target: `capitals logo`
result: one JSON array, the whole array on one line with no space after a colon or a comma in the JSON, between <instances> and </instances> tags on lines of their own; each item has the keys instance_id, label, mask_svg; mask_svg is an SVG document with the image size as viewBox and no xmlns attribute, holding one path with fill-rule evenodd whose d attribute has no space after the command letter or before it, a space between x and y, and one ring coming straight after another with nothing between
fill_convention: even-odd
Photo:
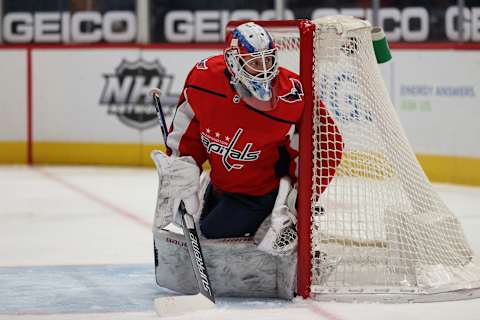
<instances>
[{"instance_id":1,"label":"capitals logo","mask_svg":"<svg viewBox=\"0 0 480 320\"><path fill-rule=\"evenodd\" d=\"M302 100L302 98L304 94L301 82L297 79L293 78L289 78L292 84L291 91L284 95L280 96L279 95L279 99L289 103L294 103Z\"/></svg>"},{"instance_id":2,"label":"capitals logo","mask_svg":"<svg viewBox=\"0 0 480 320\"><path fill-rule=\"evenodd\" d=\"M171 88L174 78L172 74L168 74L166 68L157 60L150 62L141 59L131 62L123 59L113 74L103 74L105 80L103 90L100 99L100 105L107 106L107 113L116 116L121 122L130 127L142 130L158 125L158 123L155 109L152 104L152 98L148 93L151 88L160 88L163 93L161 99L165 114L168 117L172 115L178 100L179 94L171 94Z\"/></svg>"},{"instance_id":3,"label":"capitals logo","mask_svg":"<svg viewBox=\"0 0 480 320\"><path fill-rule=\"evenodd\" d=\"M229 160L246 161L254 161L259 158L261 151L251 151L253 143L248 143L241 149L234 148L244 130L240 127L236 132L233 137L225 136L221 139L222 135L218 132L215 132L215 136L211 135L211 130L207 128L204 132L201 133L201 140L207 152L216 154L222 156L222 162L227 171L230 171L234 169L242 169L244 165L242 164L231 164Z\"/></svg>"}]
</instances>

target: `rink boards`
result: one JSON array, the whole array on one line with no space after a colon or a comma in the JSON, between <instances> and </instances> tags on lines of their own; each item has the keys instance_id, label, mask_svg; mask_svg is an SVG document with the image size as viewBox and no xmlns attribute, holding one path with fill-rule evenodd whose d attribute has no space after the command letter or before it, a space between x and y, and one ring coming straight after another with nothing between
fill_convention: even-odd
<instances>
[{"instance_id":1,"label":"rink boards","mask_svg":"<svg viewBox=\"0 0 480 320\"><path fill-rule=\"evenodd\" d=\"M221 52L221 46L161 46L126 45L122 46L58 46L0 47L0 62L2 66L0 77L3 92L0 99L2 113L0 131L0 163L139 165L151 165L148 155L152 149L162 147L156 116L146 93L149 87L160 87L164 93L162 101L167 115L167 121L171 121L175 105L189 70L201 59ZM480 173L476 169L480 164L480 150L477 139L480 135L479 117L480 87L480 57L476 48L459 49L393 49L394 61L381 67L385 81L412 146L429 177L435 181L474 184L480 184Z\"/></svg>"}]
</instances>

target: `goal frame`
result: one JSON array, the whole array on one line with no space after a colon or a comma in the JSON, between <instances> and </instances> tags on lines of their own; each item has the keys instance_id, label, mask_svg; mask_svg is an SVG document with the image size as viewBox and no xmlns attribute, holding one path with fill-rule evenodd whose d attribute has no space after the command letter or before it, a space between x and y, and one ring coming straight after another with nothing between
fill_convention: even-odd
<instances>
[{"instance_id":1,"label":"goal frame","mask_svg":"<svg viewBox=\"0 0 480 320\"><path fill-rule=\"evenodd\" d=\"M297 231L298 237L296 279L297 295L318 300L391 302L428 302L480 298L480 262L469 246L459 221L439 198L417 160L393 106L377 65L379 61L374 48L367 47L373 41L371 25L367 21L348 16L328 16L314 21L305 19L272 21L258 20L253 21L279 36L279 47L296 53L285 65L298 73L304 89L304 111L298 125L298 146L300 151L298 161ZM338 134L338 124L330 123L329 108L335 108L336 89L328 75L331 67L343 69L339 63L368 78L362 82L372 86L346 87L347 91L358 90L374 103L358 106L368 121L377 120L371 125L349 127L340 121L342 134L339 138L331 137L330 124ZM340 152L340 156L328 153L327 158L344 158L343 176L336 173L339 163L324 163L324 138L335 143L331 147ZM348 215L334 207L338 202L336 196L356 199L362 189L374 198L360 197L362 201L347 202ZM337 218L340 232L336 233L336 218L332 220L334 227L323 215L323 204L324 200L328 211ZM238 25L252 20L244 20L227 23L227 34ZM349 138L350 158L345 157L345 137ZM338 246L343 244L342 253L347 248L345 259L337 254ZM379 222L379 227L365 227L372 219ZM368 188L354 188L368 178ZM388 178L383 185L376 184L374 180ZM354 182L347 180L349 176L362 178ZM370 142L362 140L362 134L372 138ZM355 59L339 60L357 53ZM330 189L323 189L332 182L336 183ZM347 72L346 79L356 84ZM354 247L370 249L359 252ZM332 276L331 270L340 270ZM319 90L317 81L323 85ZM349 227L341 229L346 222ZM330 53L331 48L338 48Z\"/></svg>"}]
</instances>

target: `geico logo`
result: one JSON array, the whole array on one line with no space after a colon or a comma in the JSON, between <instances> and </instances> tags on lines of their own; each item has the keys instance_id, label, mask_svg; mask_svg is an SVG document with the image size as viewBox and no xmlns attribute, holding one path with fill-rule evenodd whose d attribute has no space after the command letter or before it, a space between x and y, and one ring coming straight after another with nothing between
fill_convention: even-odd
<instances>
[{"instance_id":1,"label":"geico logo","mask_svg":"<svg viewBox=\"0 0 480 320\"><path fill-rule=\"evenodd\" d=\"M114 11L106 12L103 16L101 13L92 11L83 11L71 14L67 12L62 13L58 12L41 12L35 13L21 12L9 13L4 16L3 23L3 41L13 43L26 43L30 42L43 43L57 43L62 42L66 43L73 42L75 43L104 41L109 42L129 42L133 41L136 35L136 17L134 13L129 11Z\"/></svg>"},{"instance_id":2,"label":"geico logo","mask_svg":"<svg viewBox=\"0 0 480 320\"><path fill-rule=\"evenodd\" d=\"M382 8L379 10L378 23L385 31L388 41L406 41L411 42L424 41L428 39L430 31L430 17L427 8L416 6L414 7L406 7L402 9L392 7ZM464 7L464 29L463 40L468 41L480 41L480 7ZM330 8L321 8L313 11L312 16L312 20L327 15L338 15L338 14L354 16L372 21L373 18L371 9L355 8L344 8L340 9ZM459 14L458 6L449 6L444 14L444 32L447 38L452 41L460 40L460 34L457 21ZM441 19L441 14L435 14L435 19Z\"/></svg>"},{"instance_id":3,"label":"geico logo","mask_svg":"<svg viewBox=\"0 0 480 320\"><path fill-rule=\"evenodd\" d=\"M464 18L463 27L464 25L463 40L466 41L480 41L480 7L473 7L471 8L464 8ZM451 6L446 10L445 19L445 24L447 38L452 41L457 41L462 39L458 26L459 11L457 6Z\"/></svg>"},{"instance_id":4,"label":"geico logo","mask_svg":"<svg viewBox=\"0 0 480 320\"><path fill-rule=\"evenodd\" d=\"M429 14L426 8L422 7L407 7L403 9L389 7L379 9L378 21L378 25L382 27L385 31L388 41L423 41L429 38ZM312 14L312 19L315 19L325 15L325 14L330 15L350 15L365 19L372 21L373 18L371 9L355 8L351 8L335 9L331 8L325 9L316 9Z\"/></svg>"},{"instance_id":5,"label":"geico logo","mask_svg":"<svg viewBox=\"0 0 480 320\"><path fill-rule=\"evenodd\" d=\"M225 37L224 31L226 25L229 20L268 20L275 19L275 10L268 10L261 12L249 9L232 11L220 10L203 10L199 11L177 10L171 11L166 14L164 22L165 37L168 41L175 42L215 42L222 41ZM379 26L384 27L386 35L390 41L422 41L427 39L429 35L429 14L426 8L420 7L407 7L403 9L393 8L381 8L379 12ZM311 20L324 16L341 14L354 16L372 21L372 10L360 8L344 8L340 9L330 8L323 8L312 11ZM292 11L287 9L285 19L294 19L295 15Z\"/></svg>"},{"instance_id":6,"label":"geico logo","mask_svg":"<svg viewBox=\"0 0 480 320\"><path fill-rule=\"evenodd\" d=\"M166 14L164 19L165 39L171 42L220 42L224 40L225 36L225 26L231 20L273 20L276 16L275 10L258 11L253 9L244 9L231 11L225 10L201 10L197 11L181 10L174 10L170 11ZM287 9L285 13L285 19L294 19L294 15L292 11Z\"/></svg>"}]
</instances>

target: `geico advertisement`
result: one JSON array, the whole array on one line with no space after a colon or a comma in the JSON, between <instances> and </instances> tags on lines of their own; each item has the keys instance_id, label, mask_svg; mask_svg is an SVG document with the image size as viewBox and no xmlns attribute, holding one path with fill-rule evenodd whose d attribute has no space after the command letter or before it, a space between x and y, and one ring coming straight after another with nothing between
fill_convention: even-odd
<instances>
[{"instance_id":1,"label":"geico advertisement","mask_svg":"<svg viewBox=\"0 0 480 320\"><path fill-rule=\"evenodd\" d=\"M2 19L1 37L4 43L58 43L107 42L134 42L137 32L137 18L134 11L111 11L104 13L93 11L80 11L78 12L7 12ZM225 37L225 26L231 20L271 20L276 18L275 10L259 10L254 8L236 9L220 3L218 10L201 10L196 2L188 3L188 10L162 10L155 17L151 37L154 41L183 43L196 42L221 42ZM441 10L420 6L413 6L401 8L389 7L379 8L379 25L383 27L389 41L404 41L409 42L449 40L454 41L460 40L458 7L453 5ZM305 18L314 19L328 15L351 15L372 21L372 10L368 8L307 8L289 8L285 12L285 19ZM480 7L465 6L463 14L463 41L480 42Z\"/></svg>"},{"instance_id":2,"label":"geico advertisement","mask_svg":"<svg viewBox=\"0 0 480 320\"><path fill-rule=\"evenodd\" d=\"M111 11L103 14L95 11L81 11L72 13L68 12L38 12L34 13L26 12L17 12L7 13L3 16L2 27L2 36L3 42L10 43L92 43L104 41L107 42L134 42L137 32L136 16L134 12L128 11Z\"/></svg>"},{"instance_id":3,"label":"geico advertisement","mask_svg":"<svg viewBox=\"0 0 480 320\"><path fill-rule=\"evenodd\" d=\"M27 77L26 50L18 49L20 50L8 50L0 51L0 141L25 141L27 134Z\"/></svg>"},{"instance_id":4,"label":"geico advertisement","mask_svg":"<svg viewBox=\"0 0 480 320\"><path fill-rule=\"evenodd\" d=\"M157 28L152 36L157 37L159 41L180 42L219 42L225 38L225 26L231 20L270 20L275 18L275 10L260 11L255 9L225 10L192 10L171 10L164 15L162 28ZM460 37L458 26L459 11L457 6L450 6L444 10L434 10L429 13L429 8L418 6L401 8L387 7L379 9L379 25L383 27L389 41L397 41L416 42L430 40L443 40L458 41ZM306 16L305 10L293 9L286 9L285 19L305 18L314 19L324 16L341 14L354 16L372 21L372 10L361 8L318 8L311 11L310 16ZM464 7L464 28L463 41L480 41L480 7Z\"/></svg>"},{"instance_id":5,"label":"geico advertisement","mask_svg":"<svg viewBox=\"0 0 480 320\"><path fill-rule=\"evenodd\" d=\"M480 83L479 79L480 71L480 54L476 51L453 51L424 50L420 51L394 51L394 62L389 66L393 100L409 139L416 153L480 157L479 139L480 135Z\"/></svg>"},{"instance_id":6,"label":"geico advertisement","mask_svg":"<svg viewBox=\"0 0 480 320\"><path fill-rule=\"evenodd\" d=\"M34 136L37 141L76 141L97 142L162 143L158 121L151 97L148 93L151 88L156 87L162 89L161 102L169 124L187 75L199 60L218 53L214 50L140 50L136 49L126 50L103 49L89 50L74 50L34 50L33 59L33 92Z\"/></svg>"}]
</instances>

